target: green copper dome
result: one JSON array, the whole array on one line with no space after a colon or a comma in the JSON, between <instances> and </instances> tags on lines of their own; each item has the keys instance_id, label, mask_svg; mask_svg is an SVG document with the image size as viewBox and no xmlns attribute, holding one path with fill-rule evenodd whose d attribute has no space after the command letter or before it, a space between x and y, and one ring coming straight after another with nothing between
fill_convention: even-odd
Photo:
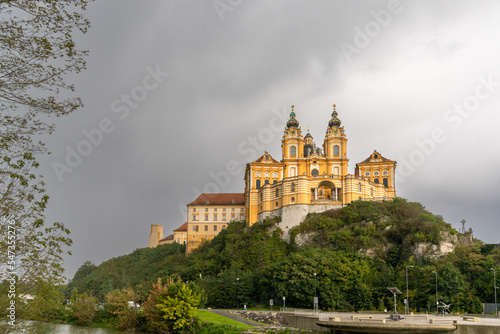
<instances>
[{"instance_id":1,"label":"green copper dome","mask_svg":"<svg viewBox=\"0 0 500 334\"><path fill-rule=\"evenodd\" d=\"M329 122L329 127L331 128L337 126L338 128L341 124L341 120L337 117L338 115L338 114L335 109L336 107L336 105L333 105L334 111L333 109L332 116L332 117L330 121Z\"/></svg>"},{"instance_id":2,"label":"green copper dome","mask_svg":"<svg viewBox=\"0 0 500 334\"><path fill-rule=\"evenodd\" d=\"M295 117L296 115L293 110L294 108L293 104L292 107L292 112L290 114L290 118L287 122L286 124L288 129L292 127L297 128L299 127L299 123L296 119Z\"/></svg>"}]
</instances>

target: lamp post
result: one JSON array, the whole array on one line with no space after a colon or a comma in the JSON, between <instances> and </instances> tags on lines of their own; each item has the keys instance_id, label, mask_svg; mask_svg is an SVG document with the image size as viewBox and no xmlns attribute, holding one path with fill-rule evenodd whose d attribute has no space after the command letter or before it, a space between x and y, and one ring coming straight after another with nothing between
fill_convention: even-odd
<instances>
[{"instance_id":1,"label":"lamp post","mask_svg":"<svg viewBox=\"0 0 500 334\"><path fill-rule=\"evenodd\" d=\"M316 281L317 273L314 273L315 286L314 291L314 297L313 304L314 312L316 312L317 304L316 287Z\"/></svg>"},{"instance_id":2,"label":"lamp post","mask_svg":"<svg viewBox=\"0 0 500 334\"><path fill-rule=\"evenodd\" d=\"M437 271L433 271L434 274L435 272L436 280L436 313L438 310L437 311L438 304L438 286L437 275Z\"/></svg>"},{"instance_id":3,"label":"lamp post","mask_svg":"<svg viewBox=\"0 0 500 334\"><path fill-rule=\"evenodd\" d=\"M285 301L286 297L284 295L283 297L283 313L285 310Z\"/></svg>"},{"instance_id":4,"label":"lamp post","mask_svg":"<svg viewBox=\"0 0 500 334\"><path fill-rule=\"evenodd\" d=\"M494 268L490 268L494 273L494 289L495 305L495 315L498 315L497 298L496 289L497 291L496 282L496 270Z\"/></svg>"},{"instance_id":5,"label":"lamp post","mask_svg":"<svg viewBox=\"0 0 500 334\"><path fill-rule=\"evenodd\" d=\"M409 267L413 268L414 266L412 265L410 266L406 266L406 288L407 296L405 308L406 313L404 314L409 314L409 301L408 284L408 269Z\"/></svg>"},{"instance_id":6,"label":"lamp post","mask_svg":"<svg viewBox=\"0 0 500 334\"><path fill-rule=\"evenodd\" d=\"M237 290L236 294L237 302L237 311L239 308L239 278L235 279L237 280Z\"/></svg>"}]
</instances>

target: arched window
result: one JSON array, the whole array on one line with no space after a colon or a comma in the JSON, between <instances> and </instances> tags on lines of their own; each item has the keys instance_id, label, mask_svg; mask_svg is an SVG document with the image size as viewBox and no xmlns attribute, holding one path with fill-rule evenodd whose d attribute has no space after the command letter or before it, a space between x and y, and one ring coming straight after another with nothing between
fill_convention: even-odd
<instances>
[{"instance_id":1,"label":"arched window","mask_svg":"<svg viewBox=\"0 0 500 334\"><path fill-rule=\"evenodd\" d=\"M265 184L269 184L269 180L265 180Z\"/></svg>"},{"instance_id":2,"label":"arched window","mask_svg":"<svg viewBox=\"0 0 500 334\"><path fill-rule=\"evenodd\" d=\"M290 149L290 155L291 157L295 157L296 155L296 148L295 146L291 146Z\"/></svg>"},{"instance_id":3,"label":"arched window","mask_svg":"<svg viewBox=\"0 0 500 334\"><path fill-rule=\"evenodd\" d=\"M361 183L358 183L358 190L360 193L361 189Z\"/></svg>"},{"instance_id":4,"label":"arched window","mask_svg":"<svg viewBox=\"0 0 500 334\"><path fill-rule=\"evenodd\" d=\"M256 188L259 189L260 189L261 185L261 181L259 178L256 182Z\"/></svg>"},{"instance_id":5,"label":"arched window","mask_svg":"<svg viewBox=\"0 0 500 334\"><path fill-rule=\"evenodd\" d=\"M339 146L337 145L336 144L333 148L333 154L337 156L339 155Z\"/></svg>"},{"instance_id":6,"label":"arched window","mask_svg":"<svg viewBox=\"0 0 500 334\"><path fill-rule=\"evenodd\" d=\"M387 178L383 178L383 183L385 188L388 188L388 179Z\"/></svg>"},{"instance_id":7,"label":"arched window","mask_svg":"<svg viewBox=\"0 0 500 334\"><path fill-rule=\"evenodd\" d=\"M276 184L277 182L277 180L273 180L273 184Z\"/></svg>"},{"instance_id":8,"label":"arched window","mask_svg":"<svg viewBox=\"0 0 500 334\"><path fill-rule=\"evenodd\" d=\"M317 169L313 169L311 173L314 177L315 176L319 174L319 171Z\"/></svg>"}]
</instances>

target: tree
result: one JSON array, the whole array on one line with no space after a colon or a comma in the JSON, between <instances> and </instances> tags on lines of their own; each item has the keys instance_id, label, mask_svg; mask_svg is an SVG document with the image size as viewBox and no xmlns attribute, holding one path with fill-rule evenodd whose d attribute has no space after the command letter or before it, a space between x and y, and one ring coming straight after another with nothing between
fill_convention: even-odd
<instances>
[{"instance_id":1,"label":"tree","mask_svg":"<svg viewBox=\"0 0 500 334\"><path fill-rule=\"evenodd\" d=\"M129 330L138 328L140 324L140 312L135 307L137 301L137 297L133 290L125 288L121 290L114 290L106 295L106 301L107 303L106 310L110 313L117 317L117 321L116 326L121 329L125 330Z\"/></svg>"},{"instance_id":2,"label":"tree","mask_svg":"<svg viewBox=\"0 0 500 334\"><path fill-rule=\"evenodd\" d=\"M75 289L71 299L71 309L73 317L76 319L76 323L80 325L90 325L93 321L96 315L97 311L97 307L98 303L97 298L84 292L83 294L79 294Z\"/></svg>"},{"instance_id":3,"label":"tree","mask_svg":"<svg viewBox=\"0 0 500 334\"><path fill-rule=\"evenodd\" d=\"M67 74L85 69L85 59L87 52L78 49L73 39L75 31L86 33L90 23L82 14L87 5L87 0L62 1L0 0L0 85L0 216L1 220L0 262L9 264L7 271L3 271L1 278L15 283L17 295L35 290L34 284L47 283L56 284L61 281L62 273L61 261L64 247L70 245L69 232L60 222L46 227L43 213L48 201L41 176L34 173L38 165L35 159L36 154L46 152L43 142L34 140L35 136L50 134L55 127L46 121L47 117L65 115L81 107L82 103L78 97L70 97L75 86L65 81ZM6 290L0 289L0 312L2 316L11 300Z\"/></svg>"},{"instance_id":4,"label":"tree","mask_svg":"<svg viewBox=\"0 0 500 334\"><path fill-rule=\"evenodd\" d=\"M169 286L167 294L163 294L158 297L158 308L161 312L163 317L169 324L173 331L181 331L187 328L193 319L197 312L197 308L201 301L201 295L195 292L182 282Z\"/></svg>"}]
</instances>

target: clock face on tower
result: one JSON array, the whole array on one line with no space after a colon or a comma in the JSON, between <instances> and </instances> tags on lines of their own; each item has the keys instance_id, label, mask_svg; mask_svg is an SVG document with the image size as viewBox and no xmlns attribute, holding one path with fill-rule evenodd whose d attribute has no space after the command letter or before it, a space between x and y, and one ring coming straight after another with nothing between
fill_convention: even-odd
<instances>
[{"instance_id":1,"label":"clock face on tower","mask_svg":"<svg viewBox=\"0 0 500 334\"><path fill-rule=\"evenodd\" d=\"M295 129L291 129L290 132L291 135L294 136L296 135L296 130Z\"/></svg>"},{"instance_id":2,"label":"clock face on tower","mask_svg":"<svg viewBox=\"0 0 500 334\"><path fill-rule=\"evenodd\" d=\"M337 127L334 127L332 130L333 134L336 135L340 132L339 131Z\"/></svg>"}]
</instances>

